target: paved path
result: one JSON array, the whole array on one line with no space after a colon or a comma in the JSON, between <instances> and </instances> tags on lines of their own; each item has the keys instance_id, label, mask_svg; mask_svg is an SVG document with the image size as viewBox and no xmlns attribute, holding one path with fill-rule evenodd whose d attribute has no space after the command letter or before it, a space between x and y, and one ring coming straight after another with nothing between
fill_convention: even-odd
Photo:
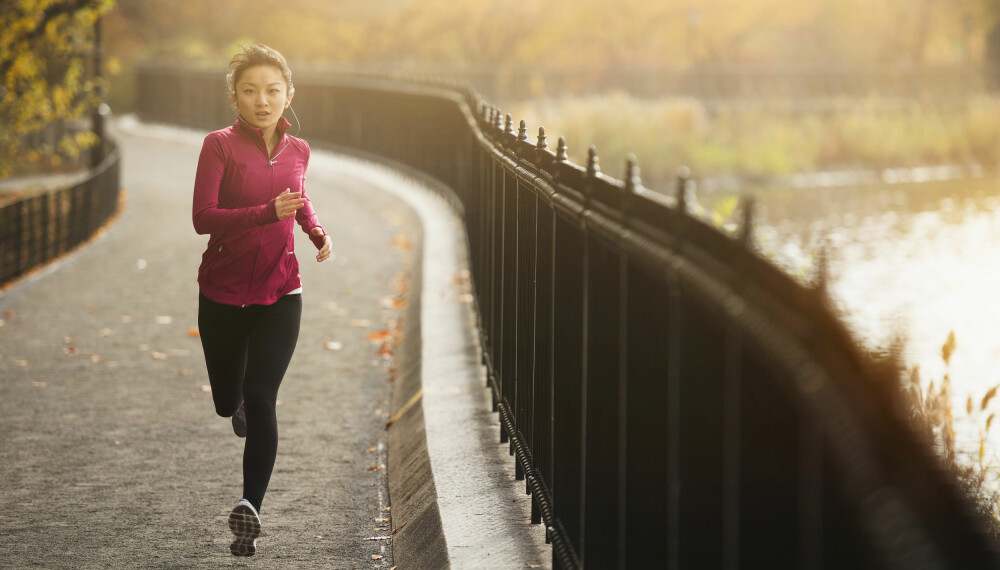
<instances>
[{"instance_id":1,"label":"paved path","mask_svg":"<svg viewBox=\"0 0 1000 570\"><path fill-rule=\"evenodd\" d=\"M392 304L413 253L405 247L419 223L404 203L357 180L341 181L326 171L310 172L309 191L323 223L333 236L336 258L318 265L305 253L313 247L299 235L305 307L298 349L279 393L279 455L262 515L265 531L257 558L236 560L228 552L230 536L224 517L240 494L242 441L233 435L228 420L214 416L199 340L188 332L196 326L196 270L206 237L194 234L190 219L191 187L201 136L149 137L122 131L118 137L124 148L123 185L129 194L126 212L101 240L57 266L13 287L0 303L0 568L215 567L246 564L263 568L363 568L392 566L387 541L364 541L385 528L384 425L387 418L391 360L380 357L367 334L391 327L399 309Z\"/></svg>"}]
</instances>

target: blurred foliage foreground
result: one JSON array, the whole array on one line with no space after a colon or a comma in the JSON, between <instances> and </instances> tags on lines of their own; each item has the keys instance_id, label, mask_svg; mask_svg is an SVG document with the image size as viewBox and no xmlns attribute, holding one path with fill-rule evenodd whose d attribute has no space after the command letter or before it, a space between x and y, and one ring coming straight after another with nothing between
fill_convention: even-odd
<instances>
[{"instance_id":1,"label":"blurred foliage foreground","mask_svg":"<svg viewBox=\"0 0 1000 570\"><path fill-rule=\"evenodd\" d=\"M74 123L83 120L99 103L98 92L103 86L103 80L94 77L93 69L95 24L99 16L113 6L114 0L4 0L0 5L0 122L0 178L37 171L60 171L72 159L98 142L97 136L86 127L74 127Z\"/></svg>"}]
</instances>

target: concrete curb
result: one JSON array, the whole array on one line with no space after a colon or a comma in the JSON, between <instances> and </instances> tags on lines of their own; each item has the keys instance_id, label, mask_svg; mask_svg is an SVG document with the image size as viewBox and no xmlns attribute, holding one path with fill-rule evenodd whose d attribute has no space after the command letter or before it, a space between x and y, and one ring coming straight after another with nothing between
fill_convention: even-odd
<instances>
[{"instance_id":1,"label":"concrete curb","mask_svg":"<svg viewBox=\"0 0 1000 570\"><path fill-rule=\"evenodd\" d=\"M391 506L393 535L393 561L402 568L445 568L449 567L447 548L437 501L437 493L428 453L422 399L423 392L421 378L422 356L421 314L422 296L423 232L411 242L415 249L410 281L409 301L403 316L403 325L406 333L397 355L397 374L392 393L390 408L392 412L387 426L389 446L387 472Z\"/></svg>"},{"instance_id":2,"label":"concrete curb","mask_svg":"<svg viewBox=\"0 0 1000 570\"><path fill-rule=\"evenodd\" d=\"M517 480L508 445L499 441L499 416L491 410L491 396L482 367L468 271L468 253L465 232L452 191L439 182L399 164L343 149L333 150L368 161L364 170L344 165L343 174L360 178L377 177L381 182L365 181L401 199L416 212L422 227L419 260L411 280L410 303L404 316L407 335L398 353L398 374L392 398L388 471L394 537L393 556L400 568L550 568L552 548L545 543L544 527L530 524L531 501L522 482Z\"/></svg>"}]
</instances>

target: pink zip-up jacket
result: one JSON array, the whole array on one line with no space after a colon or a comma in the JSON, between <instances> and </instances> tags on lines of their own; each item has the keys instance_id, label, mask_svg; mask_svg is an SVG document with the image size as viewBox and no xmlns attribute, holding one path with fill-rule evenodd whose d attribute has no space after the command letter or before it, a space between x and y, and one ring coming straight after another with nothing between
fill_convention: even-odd
<instances>
[{"instance_id":1,"label":"pink zip-up jacket","mask_svg":"<svg viewBox=\"0 0 1000 570\"><path fill-rule=\"evenodd\" d=\"M199 290L209 299L218 303L239 306L272 304L285 294L301 286L298 263L294 254L293 217L278 221L275 198L287 188L306 198L304 183L311 149L304 140L285 134L290 124L282 116L276 126L281 137L269 158L262 131L237 118L233 126L209 134L205 139L199 160L194 188L193 221L197 234L211 234L198 273ZM294 219L307 234L314 228L321 227L311 204L307 203L297 210ZM323 236L309 236L318 249L324 245Z\"/></svg>"}]
</instances>

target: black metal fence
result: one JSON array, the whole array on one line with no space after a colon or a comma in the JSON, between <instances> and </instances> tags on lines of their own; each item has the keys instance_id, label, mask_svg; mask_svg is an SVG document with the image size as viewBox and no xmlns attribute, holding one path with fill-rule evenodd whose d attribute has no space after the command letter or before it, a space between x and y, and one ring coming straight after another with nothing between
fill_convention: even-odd
<instances>
[{"instance_id":1,"label":"black metal fence","mask_svg":"<svg viewBox=\"0 0 1000 570\"><path fill-rule=\"evenodd\" d=\"M752 223L748 215L738 237L727 236L687 213L685 178L670 197L643 188L633 163L624 182L602 176L594 152L586 168L567 162L563 140L552 151L542 129L535 141L460 85L329 76L298 79L295 103L304 137L406 165L433 176L450 187L467 229L484 359L503 431L533 501L533 522L546 524L555 567L776 568L974 568L995 566L999 559L961 492L904 420L895 377L861 353L827 305L822 278L814 289L801 286L750 250ZM140 72L141 113L147 119L216 128L232 122L220 72L149 68Z\"/></svg>"},{"instance_id":2,"label":"black metal fence","mask_svg":"<svg viewBox=\"0 0 1000 570\"><path fill-rule=\"evenodd\" d=\"M85 179L65 188L26 197L0 207L0 286L33 268L59 256L88 239L117 210L119 198L120 153L116 145L111 144L103 162L97 167L91 170Z\"/></svg>"}]
</instances>

